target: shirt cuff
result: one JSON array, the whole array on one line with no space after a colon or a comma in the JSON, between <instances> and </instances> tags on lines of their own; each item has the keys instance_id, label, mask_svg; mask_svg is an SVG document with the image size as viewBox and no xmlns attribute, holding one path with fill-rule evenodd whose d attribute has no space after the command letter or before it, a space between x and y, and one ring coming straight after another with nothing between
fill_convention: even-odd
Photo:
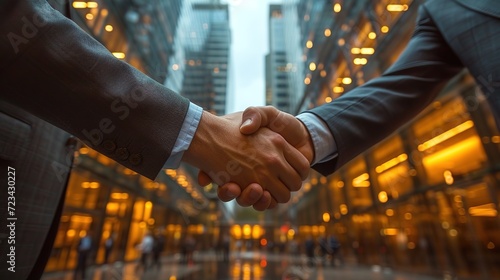
<instances>
[{"instance_id":1,"label":"shirt cuff","mask_svg":"<svg viewBox=\"0 0 500 280\"><path fill-rule=\"evenodd\" d=\"M178 168L182 159L184 152L188 149L196 131L202 115L203 109L195 104L190 102L187 113L180 131L173 148L169 157L163 167L169 169L174 169Z\"/></svg>"},{"instance_id":2,"label":"shirt cuff","mask_svg":"<svg viewBox=\"0 0 500 280\"><path fill-rule=\"evenodd\" d=\"M315 152L315 156L311 165L328 161L338 156L337 146L334 138L325 122L315 115L314 114L305 112L298 115L295 117L298 119L306 126L312 139Z\"/></svg>"}]
</instances>

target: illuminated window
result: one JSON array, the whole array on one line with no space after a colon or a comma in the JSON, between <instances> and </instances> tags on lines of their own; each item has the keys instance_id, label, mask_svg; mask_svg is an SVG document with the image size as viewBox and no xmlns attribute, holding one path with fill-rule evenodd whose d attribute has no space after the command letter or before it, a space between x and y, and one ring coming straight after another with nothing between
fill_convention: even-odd
<instances>
[{"instance_id":1,"label":"illuminated window","mask_svg":"<svg viewBox=\"0 0 500 280\"><path fill-rule=\"evenodd\" d=\"M417 141L415 147L421 154L422 161L427 177L428 183L432 184L452 182L452 178L480 169L486 164L487 159L482 142L475 129L474 124L468 117L467 109L461 97L456 97L438 107L417 121L413 126L414 133Z\"/></svg>"}]
</instances>

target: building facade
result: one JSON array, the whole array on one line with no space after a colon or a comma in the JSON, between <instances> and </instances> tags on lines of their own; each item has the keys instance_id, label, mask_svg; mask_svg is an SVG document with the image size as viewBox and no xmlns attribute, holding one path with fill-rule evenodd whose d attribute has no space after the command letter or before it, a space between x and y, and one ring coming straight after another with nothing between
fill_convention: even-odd
<instances>
[{"instance_id":1,"label":"building facade","mask_svg":"<svg viewBox=\"0 0 500 280\"><path fill-rule=\"evenodd\" d=\"M288 79L289 64L287 66L287 60L285 38L285 23L282 9L282 5L269 5L268 29L269 39L269 53L266 57L266 105L271 105L283 111L289 112L292 110L291 105L293 102Z\"/></svg>"},{"instance_id":2,"label":"building facade","mask_svg":"<svg viewBox=\"0 0 500 280\"><path fill-rule=\"evenodd\" d=\"M231 34L229 26L229 12L228 5L219 3L219 1L191 1L193 2L190 6L186 6L186 21L182 23L181 46L182 55L176 56L171 67L177 70L183 65L183 78L180 93L204 109L217 115L223 115L226 113L228 90L228 83L231 78L229 69L230 59L230 54ZM173 83L167 80L167 85Z\"/></svg>"},{"instance_id":3,"label":"building facade","mask_svg":"<svg viewBox=\"0 0 500 280\"><path fill-rule=\"evenodd\" d=\"M189 235L212 243L214 231L207 222L209 218L214 221L224 221L226 216L217 217L218 205L213 200L213 191L196 187L195 171L186 166L160 173L154 182L118 164L110 159L79 143L76 150L74 163L68 184L64 208L53 249L45 271L52 271L74 269L77 262L77 248L80 237L90 234L94 242L89 262L101 265L105 260L105 241L109 236L115 240L108 262L137 260L141 254L137 247L147 232L163 235L166 241L164 253L174 253L179 251L184 238ZM224 70L228 63L229 31L227 24L228 10L219 4L214 7L199 6L191 1L171 0L144 1L140 0L121 1L111 0L73 1L71 19L105 46L118 58L130 64L159 82L165 84L180 93L189 92L189 81L194 82L191 72L192 60L196 63L203 58L203 64L211 68L210 90L203 92L204 85L199 85L198 92L206 94L210 91L216 93L208 108L218 113L224 113L225 88L223 80L227 77ZM197 27L205 32L198 54L186 44L184 29L199 12L204 15ZM202 219L195 219L203 211L212 214ZM210 28L205 28L203 20L210 24ZM193 42L201 42L197 37ZM221 71L215 73L217 66Z\"/></svg>"},{"instance_id":4,"label":"building facade","mask_svg":"<svg viewBox=\"0 0 500 280\"><path fill-rule=\"evenodd\" d=\"M297 233L296 238L301 241L310 236L317 238L333 234L341 241L341 256L363 265L380 265L415 273L440 275L446 278L465 277L492 279L500 276L500 220L498 215L500 196L500 136L483 94L466 71L452 80L435 101L416 118L389 137L356 158L327 178L313 172L301 190L292 196L291 203L280 209ZM295 113L330 102L351 89L379 75L395 61L412 34L419 5L424 2L415 0L389 1L322 1L285 1L285 12L293 4L297 13L287 20L292 22L297 15L301 37L302 55L305 70L302 77L304 90Z\"/></svg>"}]
</instances>

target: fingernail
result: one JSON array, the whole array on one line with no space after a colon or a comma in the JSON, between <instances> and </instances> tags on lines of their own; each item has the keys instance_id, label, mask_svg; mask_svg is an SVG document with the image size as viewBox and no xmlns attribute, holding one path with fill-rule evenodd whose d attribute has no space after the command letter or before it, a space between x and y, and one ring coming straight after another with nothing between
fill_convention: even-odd
<instances>
[{"instance_id":1,"label":"fingernail","mask_svg":"<svg viewBox=\"0 0 500 280\"><path fill-rule=\"evenodd\" d=\"M252 122L252 120L250 119L246 119L248 120L245 120L241 126L242 127L250 125Z\"/></svg>"}]
</instances>

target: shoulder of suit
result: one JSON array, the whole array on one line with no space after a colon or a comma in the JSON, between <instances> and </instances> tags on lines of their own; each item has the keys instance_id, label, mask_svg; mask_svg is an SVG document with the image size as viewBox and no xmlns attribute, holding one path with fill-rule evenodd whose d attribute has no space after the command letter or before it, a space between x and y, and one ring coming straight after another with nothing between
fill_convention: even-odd
<instances>
[{"instance_id":1,"label":"shoulder of suit","mask_svg":"<svg viewBox=\"0 0 500 280\"><path fill-rule=\"evenodd\" d=\"M466 7L479 12L484 13L488 15L500 18L500 1L496 0L453 0L456 2ZM446 0L439 0L442 1L448 1Z\"/></svg>"}]
</instances>

